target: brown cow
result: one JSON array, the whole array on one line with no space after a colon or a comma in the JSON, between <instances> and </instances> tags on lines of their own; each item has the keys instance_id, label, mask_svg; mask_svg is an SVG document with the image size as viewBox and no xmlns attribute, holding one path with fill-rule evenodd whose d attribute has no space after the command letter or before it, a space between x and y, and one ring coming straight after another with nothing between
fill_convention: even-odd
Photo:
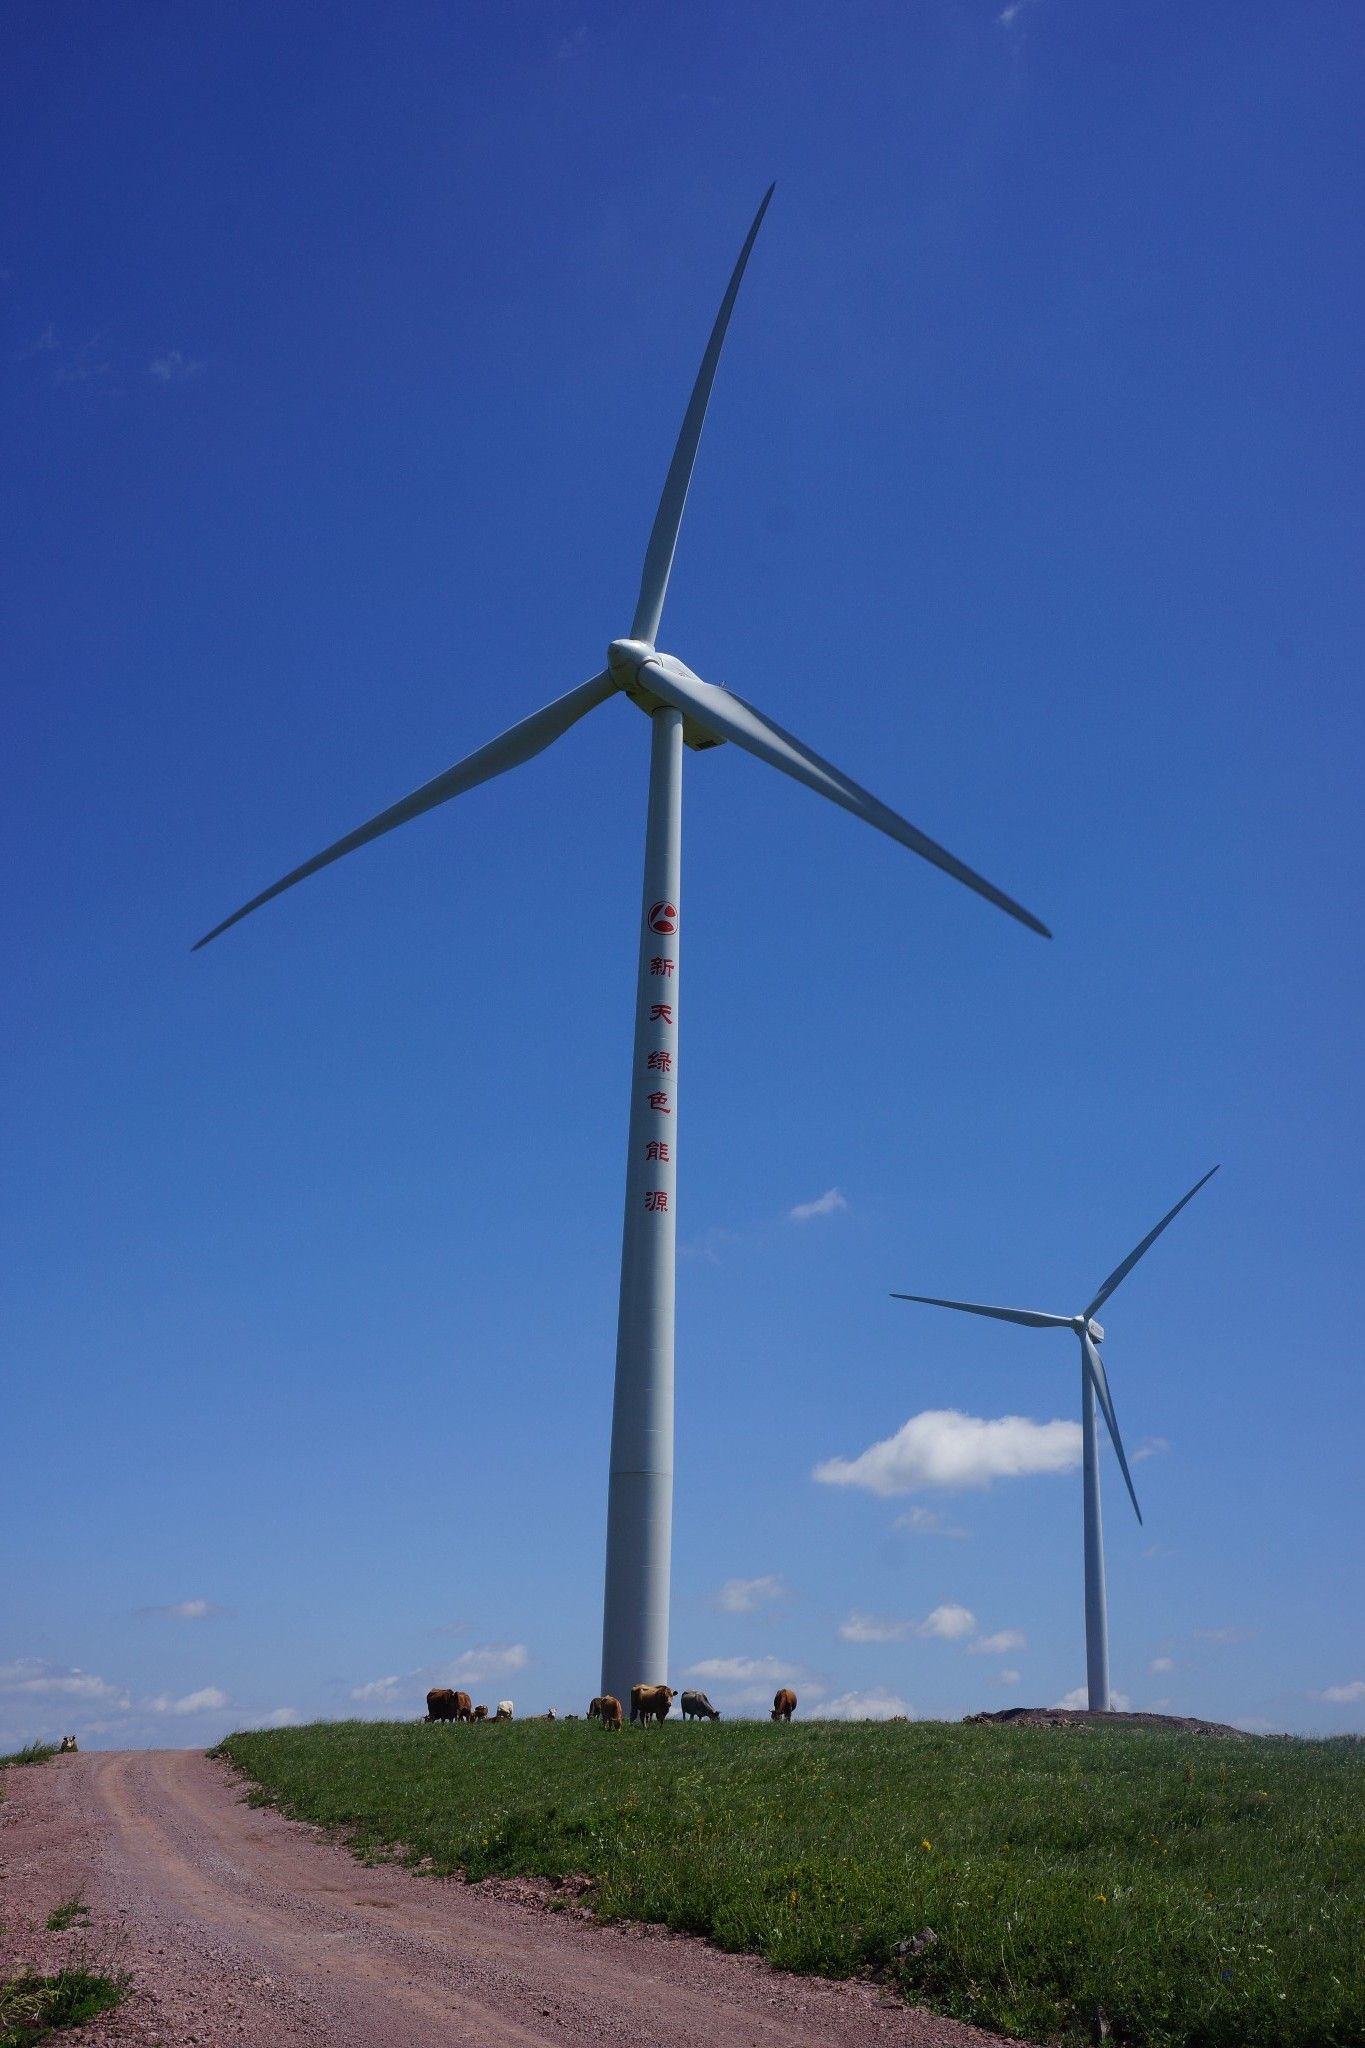
<instances>
[{"instance_id":1,"label":"brown cow","mask_svg":"<svg viewBox=\"0 0 1365 2048\"><path fill-rule=\"evenodd\" d=\"M426 1697L428 1711L426 1717L428 1723L445 1721L468 1722L474 1719L471 1699L467 1692L442 1687L429 1690Z\"/></svg>"},{"instance_id":2,"label":"brown cow","mask_svg":"<svg viewBox=\"0 0 1365 2048\"><path fill-rule=\"evenodd\" d=\"M775 1695L773 1709L770 1717L774 1722L779 1720L789 1723L798 1704L796 1694L788 1688L780 1688Z\"/></svg>"},{"instance_id":3,"label":"brown cow","mask_svg":"<svg viewBox=\"0 0 1365 2048\"><path fill-rule=\"evenodd\" d=\"M593 1699L588 1717L598 1719L604 1729L619 1731L622 1725L623 1715L620 1701L614 1696L606 1695Z\"/></svg>"},{"instance_id":4,"label":"brown cow","mask_svg":"<svg viewBox=\"0 0 1365 2048\"><path fill-rule=\"evenodd\" d=\"M474 1722L486 1722L490 1714L486 1704L481 1704L473 1707L472 1718Z\"/></svg>"},{"instance_id":5,"label":"brown cow","mask_svg":"<svg viewBox=\"0 0 1365 2048\"><path fill-rule=\"evenodd\" d=\"M652 1720L656 1720L661 1724L667 1716L676 1695L675 1689L665 1685L635 1684L631 1689L630 1717L632 1722L639 1721L646 1725Z\"/></svg>"}]
</instances>

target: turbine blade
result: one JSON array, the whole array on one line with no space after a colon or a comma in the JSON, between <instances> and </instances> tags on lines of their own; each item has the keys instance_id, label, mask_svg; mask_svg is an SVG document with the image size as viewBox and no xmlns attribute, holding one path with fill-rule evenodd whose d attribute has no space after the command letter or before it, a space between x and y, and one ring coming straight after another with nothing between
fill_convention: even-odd
<instances>
[{"instance_id":1,"label":"turbine blade","mask_svg":"<svg viewBox=\"0 0 1365 2048\"><path fill-rule=\"evenodd\" d=\"M736 264L713 327L692 392L667 476L646 553L631 638L655 644L673 559L698 445L727 328L748 260L775 187L771 184L762 200Z\"/></svg>"},{"instance_id":2,"label":"turbine blade","mask_svg":"<svg viewBox=\"0 0 1365 2048\"><path fill-rule=\"evenodd\" d=\"M1049 930L1034 915L889 808L737 695L702 681L668 657L645 662L639 671L651 690L697 720L719 739L728 739L842 807L921 856L1041 935L1051 937Z\"/></svg>"},{"instance_id":3,"label":"turbine blade","mask_svg":"<svg viewBox=\"0 0 1365 2048\"><path fill-rule=\"evenodd\" d=\"M1087 1332L1082 1331L1081 1340L1086 1368L1104 1417L1139 1524L1143 1520L1118 1428L1104 1366L1099 1354Z\"/></svg>"},{"instance_id":4,"label":"turbine blade","mask_svg":"<svg viewBox=\"0 0 1365 2048\"><path fill-rule=\"evenodd\" d=\"M893 1293L892 1298L949 1308L1030 1327L1073 1327L1072 1318L1036 1311L1024 1310L903 1293Z\"/></svg>"},{"instance_id":5,"label":"turbine blade","mask_svg":"<svg viewBox=\"0 0 1365 2048\"><path fill-rule=\"evenodd\" d=\"M523 721L325 849L250 900L198 940L192 949L197 951L264 904L336 860L444 802L534 757L614 692L616 685L605 671Z\"/></svg>"},{"instance_id":6,"label":"turbine blade","mask_svg":"<svg viewBox=\"0 0 1365 2048\"><path fill-rule=\"evenodd\" d=\"M1216 1165L1197 1182L1108 1277L1101 1287L1085 1312L1087 1319L1094 1315L1180 1211L1220 1168Z\"/></svg>"}]
</instances>

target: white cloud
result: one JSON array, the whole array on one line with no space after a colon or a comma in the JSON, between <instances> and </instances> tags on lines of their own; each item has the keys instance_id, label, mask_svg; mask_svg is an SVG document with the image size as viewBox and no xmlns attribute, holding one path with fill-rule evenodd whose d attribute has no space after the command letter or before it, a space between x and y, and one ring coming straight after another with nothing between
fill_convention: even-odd
<instances>
[{"instance_id":1,"label":"white cloud","mask_svg":"<svg viewBox=\"0 0 1365 2048\"><path fill-rule=\"evenodd\" d=\"M529 1654L524 1643L479 1645L443 1664L416 1668L402 1674L391 1674L350 1688L350 1699L361 1704L393 1705L418 1699L429 1689L435 1687L461 1688L512 1675L527 1666Z\"/></svg>"},{"instance_id":2,"label":"white cloud","mask_svg":"<svg viewBox=\"0 0 1365 2048\"><path fill-rule=\"evenodd\" d=\"M723 1612L739 1614L752 1613L765 1604L783 1599L786 1593L785 1585L779 1576L771 1574L752 1578L731 1578L723 1584L713 1598L713 1604Z\"/></svg>"},{"instance_id":3,"label":"white cloud","mask_svg":"<svg viewBox=\"0 0 1365 2048\"><path fill-rule=\"evenodd\" d=\"M40 1698L56 1698L94 1702L125 1710L131 1704L126 1690L78 1667L65 1667L42 1659L22 1658L0 1666L0 1695Z\"/></svg>"},{"instance_id":4,"label":"white cloud","mask_svg":"<svg viewBox=\"0 0 1365 2048\"><path fill-rule=\"evenodd\" d=\"M953 1410L930 1410L911 1418L893 1437L877 1442L853 1460L836 1457L814 1467L813 1478L823 1484L855 1486L884 1497L911 1492L923 1487L963 1488L988 1486L997 1478L1069 1471L1081 1461L1081 1425L1060 1419L1040 1424L1019 1415L986 1420Z\"/></svg>"},{"instance_id":5,"label":"white cloud","mask_svg":"<svg viewBox=\"0 0 1365 2048\"><path fill-rule=\"evenodd\" d=\"M768 1707L779 1684L799 1687L802 1698L808 1704L824 1695L825 1688L812 1674L799 1664L771 1654L758 1657L738 1656L708 1658L688 1667L685 1676L693 1680L708 1682L723 1690L721 1695L727 1705L734 1707Z\"/></svg>"},{"instance_id":6,"label":"white cloud","mask_svg":"<svg viewBox=\"0 0 1365 2048\"><path fill-rule=\"evenodd\" d=\"M146 1708L153 1713L183 1716L224 1709L229 1703L229 1694L218 1688L209 1686L175 1699L164 1693L145 1702Z\"/></svg>"},{"instance_id":7,"label":"white cloud","mask_svg":"<svg viewBox=\"0 0 1365 2048\"><path fill-rule=\"evenodd\" d=\"M919 1635L947 1640L957 1640L974 1632L977 1626L976 1618L968 1608L957 1604L943 1604L934 1609L916 1631Z\"/></svg>"},{"instance_id":8,"label":"white cloud","mask_svg":"<svg viewBox=\"0 0 1365 2048\"><path fill-rule=\"evenodd\" d=\"M721 1254L733 1246L740 1244L742 1240L738 1234L721 1226L711 1226L697 1239L684 1242L678 1246L679 1255L685 1258L699 1258L718 1267L724 1263Z\"/></svg>"},{"instance_id":9,"label":"white cloud","mask_svg":"<svg viewBox=\"0 0 1365 2048\"><path fill-rule=\"evenodd\" d=\"M433 1683L454 1686L481 1682L490 1678L508 1676L523 1669L528 1661L528 1650L523 1643L507 1645L481 1645L467 1651L440 1669L433 1677Z\"/></svg>"},{"instance_id":10,"label":"white cloud","mask_svg":"<svg viewBox=\"0 0 1365 2048\"><path fill-rule=\"evenodd\" d=\"M898 1530L905 1530L917 1535L939 1535L947 1538L965 1539L969 1532L964 1528L948 1524L940 1513L919 1504L896 1518L893 1527Z\"/></svg>"},{"instance_id":11,"label":"white cloud","mask_svg":"<svg viewBox=\"0 0 1365 2048\"><path fill-rule=\"evenodd\" d=\"M281 1706L272 1710L262 1718L260 1725L264 1727L277 1728L299 1724L302 1718L298 1710L289 1706Z\"/></svg>"},{"instance_id":12,"label":"white cloud","mask_svg":"<svg viewBox=\"0 0 1365 2048\"><path fill-rule=\"evenodd\" d=\"M856 1609L839 1625L838 1634L843 1640L855 1643L882 1643L905 1640L915 1633L915 1624L908 1620L896 1620L865 1614Z\"/></svg>"},{"instance_id":13,"label":"white cloud","mask_svg":"<svg viewBox=\"0 0 1365 2048\"><path fill-rule=\"evenodd\" d=\"M196 1620L222 1612L216 1603L204 1598L191 1598L179 1602L141 1608L138 1613L147 1616L157 1616L181 1620Z\"/></svg>"},{"instance_id":14,"label":"white cloud","mask_svg":"<svg viewBox=\"0 0 1365 2048\"><path fill-rule=\"evenodd\" d=\"M1082 1711L1088 1710L1088 1689L1084 1686L1078 1686L1053 1705L1057 1710ZM1130 1697L1118 1692L1111 1692L1111 1711L1126 1712L1131 1711L1132 1703Z\"/></svg>"},{"instance_id":15,"label":"white cloud","mask_svg":"<svg viewBox=\"0 0 1365 2048\"><path fill-rule=\"evenodd\" d=\"M1365 1680L1356 1680L1341 1685L1331 1686L1323 1690L1319 1696L1323 1701L1338 1704L1348 1704L1365 1701Z\"/></svg>"},{"instance_id":16,"label":"white cloud","mask_svg":"<svg viewBox=\"0 0 1365 2048\"><path fill-rule=\"evenodd\" d=\"M1010 1668L1003 1668L996 1675L997 1682L1004 1685L1012 1686L1020 1682L1021 1674L1018 1669Z\"/></svg>"},{"instance_id":17,"label":"white cloud","mask_svg":"<svg viewBox=\"0 0 1365 2048\"><path fill-rule=\"evenodd\" d=\"M167 383L186 380L200 373L204 366L202 361L188 359L179 349L172 349L153 359L148 366L150 375L159 382Z\"/></svg>"},{"instance_id":18,"label":"white cloud","mask_svg":"<svg viewBox=\"0 0 1365 2048\"><path fill-rule=\"evenodd\" d=\"M922 1637L955 1640L972 1633L977 1626L975 1616L965 1607L953 1603L938 1606L921 1622L880 1617L853 1610L839 1628L838 1633L843 1640L855 1643L884 1643Z\"/></svg>"},{"instance_id":19,"label":"white cloud","mask_svg":"<svg viewBox=\"0 0 1365 2048\"><path fill-rule=\"evenodd\" d=\"M908 1719L914 1716L910 1703L881 1686L862 1691L850 1691L827 1702L819 1708L819 1718L842 1720L888 1720L901 1716Z\"/></svg>"},{"instance_id":20,"label":"white cloud","mask_svg":"<svg viewBox=\"0 0 1365 2048\"><path fill-rule=\"evenodd\" d=\"M838 1187L831 1187L820 1196L811 1201L795 1205L788 1212L788 1221L799 1223L849 1209L849 1203Z\"/></svg>"},{"instance_id":21,"label":"white cloud","mask_svg":"<svg viewBox=\"0 0 1365 2048\"><path fill-rule=\"evenodd\" d=\"M1168 1656L1159 1656L1151 1660L1149 1667L1151 1673L1169 1673L1175 1669L1174 1660Z\"/></svg>"},{"instance_id":22,"label":"white cloud","mask_svg":"<svg viewBox=\"0 0 1365 2048\"><path fill-rule=\"evenodd\" d=\"M394 1702L405 1689L411 1689L415 1681L416 1674L410 1674L405 1678L397 1674L364 1683L351 1689L349 1697L354 1701L362 1703Z\"/></svg>"},{"instance_id":23,"label":"white cloud","mask_svg":"<svg viewBox=\"0 0 1365 2048\"><path fill-rule=\"evenodd\" d=\"M1141 1441L1132 1454L1132 1462L1137 1462L1170 1452L1170 1442L1163 1437L1153 1436Z\"/></svg>"},{"instance_id":24,"label":"white cloud","mask_svg":"<svg viewBox=\"0 0 1365 2048\"><path fill-rule=\"evenodd\" d=\"M1006 1629L986 1636L982 1636L968 1646L968 1654L998 1655L1027 1648L1027 1638L1023 1632L1015 1629Z\"/></svg>"},{"instance_id":25,"label":"white cloud","mask_svg":"<svg viewBox=\"0 0 1365 2048\"><path fill-rule=\"evenodd\" d=\"M771 1655L756 1658L737 1656L705 1659L688 1668L687 1676L719 1682L741 1682L762 1679L777 1683L804 1676L800 1666Z\"/></svg>"}]
</instances>

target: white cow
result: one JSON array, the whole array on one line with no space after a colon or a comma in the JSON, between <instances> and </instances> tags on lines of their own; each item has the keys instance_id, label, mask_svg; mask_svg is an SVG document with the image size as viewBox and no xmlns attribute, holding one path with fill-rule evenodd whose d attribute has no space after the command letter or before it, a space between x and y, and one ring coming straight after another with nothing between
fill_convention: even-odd
<instances>
[{"instance_id":1,"label":"white cow","mask_svg":"<svg viewBox=\"0 0 1365 2048\"><path fill-rule=\"evenodd\" d=\"M508 1721L513 1718L514 1704L511 1699L498 1701L495 1716L496 1721Z\"/></svg>"}]
</instances>

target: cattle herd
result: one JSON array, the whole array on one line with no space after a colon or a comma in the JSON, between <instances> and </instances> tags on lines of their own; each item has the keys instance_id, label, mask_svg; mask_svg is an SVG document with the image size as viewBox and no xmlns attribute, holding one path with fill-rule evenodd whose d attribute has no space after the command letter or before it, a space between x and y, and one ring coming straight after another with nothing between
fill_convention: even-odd
<instances>
[{"instance_id":1,"label":"cattle herd","mask_svg":"<svg viewBox=\"0 0 1365 2048\"><path fill-rule=\"evenodd\" d=\"M510 1700L499 1701L491 1717L487 1705L474 1705L466 1691L443 1687L428 1690L426 1722L501 1722L513 1719L514 1703ZM631 1688L629 1718L633 1724L663 1723L678 1693L667 1685L637 1684ZM624 1718L622 1702L612 1695L593 1697L586 1718L598 1721L604 1730L620 1731ZM680 1696L683 1720L722 1718L705 1693L686 1689ZM776 1692L770 1719L789 1723L797 1705L796 1693L785 1687ZM554 1721L558 1718L552 1708L545 1715L532 1718Z\"/></svg>"}]
</instances>

